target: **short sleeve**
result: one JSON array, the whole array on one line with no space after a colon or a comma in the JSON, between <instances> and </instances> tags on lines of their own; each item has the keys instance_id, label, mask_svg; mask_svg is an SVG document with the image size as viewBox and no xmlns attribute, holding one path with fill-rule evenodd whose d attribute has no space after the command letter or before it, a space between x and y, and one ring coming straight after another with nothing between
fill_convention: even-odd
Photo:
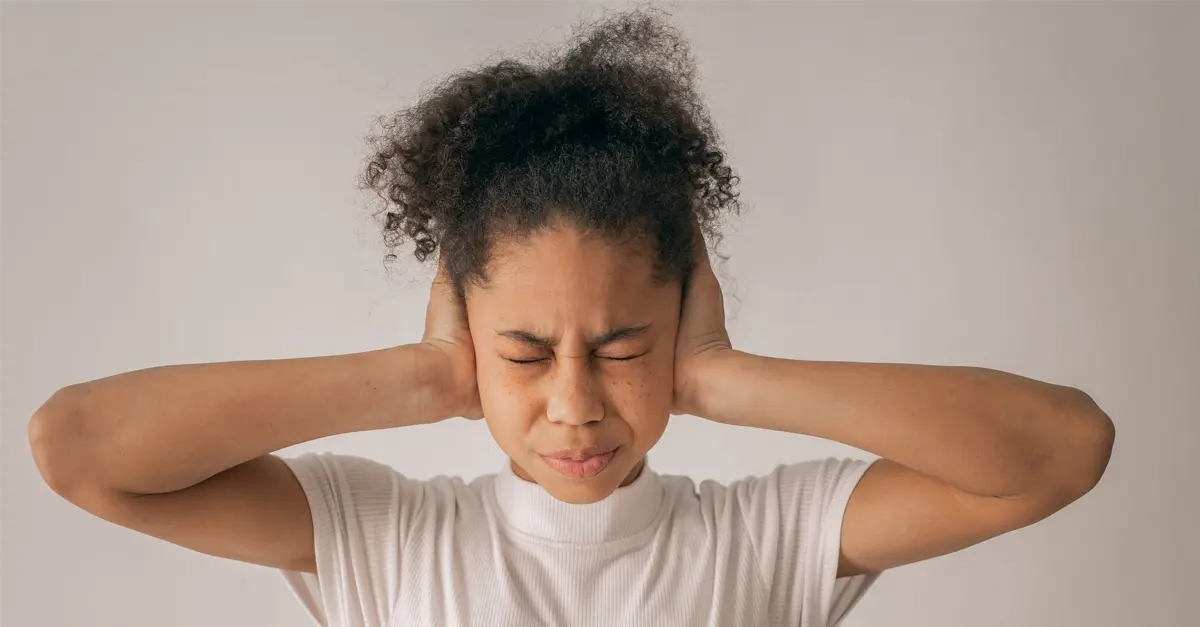
<instances>
[{"instance_id":1,"label":"short sleeve","mask_svg":"<svg viewBox=\"0 0 1200 627\"><path fill-rule=\"evenodd\" d=\"M829 458L779 466L767 475L745 479L731 485L732 493L755 548L769 597L771 624L804 627L836 627L878 577L879 572L837 578L843 515L851 494L871 461Z\"/></svg>"},{"instance_id":2,"label":"short sleeve","mask_svg":"<svg viewBox=\"0 0 1200 627\"><path fill-rule=\"evenodd\" d=\"M284 459L302 487L307 498L313 522L317 574L283 570L283 576L317 624L326 627L382 627L388 624L398 593L399 560L408 534L425 498L424 483L407 478L389 466L357 456L309 453L296 458Z\"/></svg>"}]
</instances>

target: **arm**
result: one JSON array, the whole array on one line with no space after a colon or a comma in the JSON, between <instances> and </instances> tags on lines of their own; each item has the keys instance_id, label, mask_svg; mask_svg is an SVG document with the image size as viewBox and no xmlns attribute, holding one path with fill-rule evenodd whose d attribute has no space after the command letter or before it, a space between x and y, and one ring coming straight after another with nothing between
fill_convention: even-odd
<instances>
[{"instance_id":1,"label":"arm","mask_svg":"<svg viewBox=\"0 0 1200 627\"><path fill-rule=\"evenodd\" d=\"M294 444L334 434L438 421L449 410L437 392L440 352L422 343L362 353L292 359L163 366L130 372L64 388L52 396L34 415L28 427L34 458L46 482L67 500L105 520L205 553L269 566L314 572L313 531L307 500L291 471L272 452Z\"/></svg>"},{"instance_id":2,"label":"arm","mask_svg":"<svg viewBox=\"0 0 1200 627\"><path fill-rule=\"evenodd\" d=\"M1045 518L1086 493L1098 482L1108 462L1115 434L1111 419L1082 391L985 368L904 364L802 361L762 357L728 349L713 352L697 372L691 413L723 423L805 434L841 442L883 457L865 473L848 504L843 524L839 576L872 572L949 553Z\"/></svg>"}]
</instances>

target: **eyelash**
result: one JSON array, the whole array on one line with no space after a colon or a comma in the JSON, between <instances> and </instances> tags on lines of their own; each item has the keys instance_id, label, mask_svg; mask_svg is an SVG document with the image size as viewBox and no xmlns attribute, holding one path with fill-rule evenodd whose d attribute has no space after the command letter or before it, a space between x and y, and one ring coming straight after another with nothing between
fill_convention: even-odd
<instances>
[{"instance_id":1,"label":"eyelash","mask_svg":"<svg viewBox=\"0 0 1200 627\"><path fill-rule=\"evenodd\" d=\"M530 360L522 360L506 358L509 361L516 364L526 365L535 364L540 362L549 360L551 358L542 358ZM629 361L645 355L645 353L624 357L599 357L602 359L613 361Z\"/></svg>"}]
</instances>

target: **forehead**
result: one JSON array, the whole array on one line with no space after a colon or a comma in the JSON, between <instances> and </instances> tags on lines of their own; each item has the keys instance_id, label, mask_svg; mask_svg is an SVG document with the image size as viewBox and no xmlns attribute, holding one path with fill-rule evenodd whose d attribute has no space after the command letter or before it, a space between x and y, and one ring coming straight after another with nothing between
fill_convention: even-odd
<instances>
[{"instance_id":1,"label":"forehead","mask_svg":"<svg viewBox=\"0 0 1200 627\"><path fill-rule=\"evenodd\" d=\"M468 307L491 318L496 322L519 327L537 327L544 331L562 331L564 325L586 329L597 329L616 324L642 324L670 307L678 289L654 280L654 250L646 242L616 241L599 234L582 231L572 226L559 223L518 238L506 238L494 244L487 267L486 284L467 290Z\"/></svg>"}]
</instances>

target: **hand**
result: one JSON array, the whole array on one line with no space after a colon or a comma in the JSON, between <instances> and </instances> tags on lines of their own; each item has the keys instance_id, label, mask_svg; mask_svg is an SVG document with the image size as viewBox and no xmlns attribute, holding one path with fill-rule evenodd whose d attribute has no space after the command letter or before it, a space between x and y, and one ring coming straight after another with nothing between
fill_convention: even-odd
<instances>
[{"instance_id":1,"label":"hand","mask_svg":"<svg viewBox=\"0 0 1200 627\"><path fill-rule=\"evenodd\" d=\"M449 415L475 420L483 417L476 376L474 348L468 325L465 304L456 293L450 277L443 264L439 262L439 269L432 283L426 316L424 333L421 344L436 349L433 353L440 356L443 370L440 380L445 382Z\"/></svg>"},{"instance_id":2,"label":"hand","mask_svg":"<svg viewBox=\"0 0 1200 627\"><path fill-rule=\"evenodd\" d=\"M711 267L704 238L697 225L695 232L695 261L681 309L681 316L676 345L674 369L674 389L672 413L699 415L703 392L702 374L723 357L733 352L725 325L723 297L719 283Z\"/></svg>"}]
</instances>

